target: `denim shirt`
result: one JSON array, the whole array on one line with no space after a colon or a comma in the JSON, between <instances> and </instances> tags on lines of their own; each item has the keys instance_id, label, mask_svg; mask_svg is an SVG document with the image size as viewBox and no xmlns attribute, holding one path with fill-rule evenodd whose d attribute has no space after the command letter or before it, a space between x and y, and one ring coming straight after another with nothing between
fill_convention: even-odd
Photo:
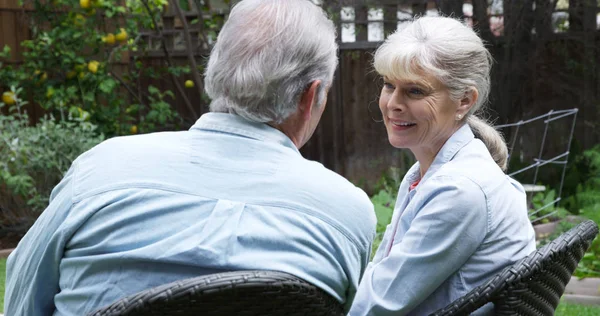
<instances>
[{"instance_id":1,"label":"denim shirt","mask_svg":"<svg viewBox=\"0 0 600 316\"><path fill-rule=\"evenodd\" d=\"M189 131L156 133L109 139L78 158L52 194L51 202L8 259L5 301L5 314L13 316L84 315L126 296L148 288L186 278L227 271L253 269L282 271L298 276L326 291L349 308L361 276L368 263L376 222L372 204L366 194L346 180L318 163L306 160L287 136L266 124L251 123L233 114L207 113Z\"/></svg>"},{"instance_id":2,"label":"denim shirt","mask_svg":"<svg viewBox=\"0 0 600 316\"><path fill-rule=\"evenodd\" d=\"M439 151L430 167L414 190L410 191L409 186L420 178L419 163L415 164L406 175L401 184L391 223L387 228L385 234L373 260L367 267L349 315L355 316L366 315L427 315L447 305L488 280L506 266L528 255L535 250L534 230L527 216L526 197L522 186L502 172L493 160L484 144L474 136L469 126L465 125L455 132ZM489 304L479 310L477 314L488 314L493 307Z\"/></svg>"}]
</instances>

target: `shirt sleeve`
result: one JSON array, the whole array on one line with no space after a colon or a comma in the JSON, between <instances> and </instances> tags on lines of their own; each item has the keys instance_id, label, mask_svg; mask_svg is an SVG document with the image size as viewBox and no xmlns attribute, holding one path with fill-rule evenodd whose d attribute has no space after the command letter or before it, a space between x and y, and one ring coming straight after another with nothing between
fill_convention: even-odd
<instances>
[{"instance_id":1,"label":"shirt sleeve","mask_svg":"<svg viewBox=\"0 0 600 316\"><path fill-rule=\"evenodd\" d=\"M435 291L444 281L461 267L480 245L487 232L487 211L485 195L477 185L468 179L451 179L447 177L434 177L422 183L414 197L416 205L415 214L406 232L401 240L394 240L389 255L378 262L370 264L360 285L349 315L355 316L362 315L403 315L408 313ZM383 243L380 247L386 247Z\"/></svg>"},{"instance_id":2,"label":"shirt sleeve","mask_svg":"<svg viewBox=\"0 0 600 316\"><path fill-rule=\"evenodd\" d=\"M54 297L59 291L59 266L63 253L63 249L68 236L61 232L60 227L65 220L72 206L72 183L74 170L73 165L63 179L52 191L49 205L32 226L9 257L7 261L6 272L6 283L4 305L4 314L16 316L26 315L31 316L52 315L55 309Z\"/></svg>"}]
</instances>

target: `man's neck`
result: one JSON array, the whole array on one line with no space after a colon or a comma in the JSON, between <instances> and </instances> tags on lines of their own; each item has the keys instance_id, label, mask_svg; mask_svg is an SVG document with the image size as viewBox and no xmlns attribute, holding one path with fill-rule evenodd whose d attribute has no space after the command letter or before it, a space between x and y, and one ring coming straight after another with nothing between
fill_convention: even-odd
<instances>
[{"instance_id":1,"label":"man's neck","mask_svg":"<svg viewBox=\"0 0 600 316\"><path fill-rule=\"evenodd\" d=\"M284 134L290 138L290 139L299 150L303 145L302 139L298 136L302 134L300 132L299 134L299 129L296 125L291 123L288 118L288 120L287 120L280 124L276 124L272 122L266 124L280 131Z\"/></svg>"}]
</instances>

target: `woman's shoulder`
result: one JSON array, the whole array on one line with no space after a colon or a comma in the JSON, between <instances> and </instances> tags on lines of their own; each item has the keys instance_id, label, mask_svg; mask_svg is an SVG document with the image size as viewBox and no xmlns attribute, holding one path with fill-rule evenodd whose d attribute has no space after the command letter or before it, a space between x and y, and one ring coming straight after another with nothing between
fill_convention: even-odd
<instances>
[{"instance_id":1,"label":"woman's shoulder","mask_svg":"<svg viewBox=\"0 0 600 316\"><path fill-rule=\"evenodd\" d=\"M523 192L522 187L518 182L510 178L495 162L482 142L476 139L457 153L451 160L442 165L436 173L436 176L441 177L458 180L459 179L466 179L480 189L487 198L494 195L498 192L502 192L502 194L513 194L518 195Z\"/></svg>"},{"instance_id":2,"label":"woman's shoulder","mask_svg":"<svg viewBox=\"0 0 600 316\"><path fill-rule=\"evenodd\" d=\"M439 170L451 174L455 173L466 176L472 179L476 182L481 179L489 177L498 178L504 178L505 174L496 163L485 145L479 139L475 139L462 148L447 162Z\"/></svg>"}]
</instances>

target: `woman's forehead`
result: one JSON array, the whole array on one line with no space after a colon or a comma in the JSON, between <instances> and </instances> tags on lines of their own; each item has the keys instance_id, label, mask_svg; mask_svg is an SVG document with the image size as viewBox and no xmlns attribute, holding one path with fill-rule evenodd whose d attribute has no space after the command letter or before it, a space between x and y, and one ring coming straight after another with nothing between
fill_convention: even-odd
<instances>
[{"instance_id":1,"label":"woman's forehead","mask_svg":"<svg viewBox=\"0 0 600 316\"><path fill-rule=\"evenodd\" d=\"M411 84L424 86L434 88L432 87L437 87L441 86L441 83L435 76L427 74L422 73L422 74L415 73L408 76L394 76L390 74L386 74L382 75L383 79L387 81L391 81L399 83L405 85L411 85Z\"/></svg>"}]
</instances>

